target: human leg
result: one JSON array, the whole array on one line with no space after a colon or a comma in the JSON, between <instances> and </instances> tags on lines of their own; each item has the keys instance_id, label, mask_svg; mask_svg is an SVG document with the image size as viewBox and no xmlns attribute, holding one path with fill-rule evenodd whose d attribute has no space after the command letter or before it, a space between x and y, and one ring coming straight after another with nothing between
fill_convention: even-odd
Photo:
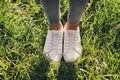
<instances>
[{"instance_id":1,"label":"human leg","mask_svg":"<svg viewBox=\"0 0 120 80\"><path fill-rule=\"evenodd\" d=\"M59 0L41 0L43 6L47 16L49 23L50 29L49 29L47 34L45 43L43 52L47 58L48 59L54 61L60 61L62 57L62 45L63 33L62 26L60 20L60 7Z\"/></svg>"},{"instance_id":2,"label":"human leg","mask_svg":"<svg viewBox=\"0 0 120 80\"><path fill-rule=\"evenodd\" d=\"M77 60L80 56L82 52L82 48L80 34L79 29L78 25L79 27L79 21L81 17L83 10L84 10L88 0L69 0L69 5L68 16L67 21L64 32L64 49L63 56L66 62L73 62Z\"/></svg>"},{"instance_id":3,"label":"human leg","mask_svg":"<svg viewBox=\"0 0 120 80\"><path fill-rule=\"evenodd\" d=\"M67 29L71 29L76 30L78 28L79 22L79 21L84 10L88 1L89 0L69 0L69 7L67 20L66 27Z\"/></svg>"},{"instance_id":4,"label":"human leg","mask_svg":"<svg viewBox=\"0 0 120 80\"><path fill-rule=\"evenodd\" d=\"M50 30L60 30L62 27L60 20L60 3L59 5L60 1L58 0L41 0L41 2L44 8L46 14L49 22Z\"/></svg>"}]
</instances>

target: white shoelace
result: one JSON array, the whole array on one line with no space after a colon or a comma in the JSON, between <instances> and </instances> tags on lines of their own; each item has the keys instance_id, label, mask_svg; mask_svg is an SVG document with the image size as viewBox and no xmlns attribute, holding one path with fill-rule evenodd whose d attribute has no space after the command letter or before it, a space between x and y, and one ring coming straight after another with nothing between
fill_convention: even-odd
<instances>
[{"instance_id":1,"label":"white shoelace","mask_svg":"<svg viewBox=\"0 0 120 80\"><path fill-rule=\"evenodd\" d=\"M76 39L78 39L77 35L76 37L76 32L72 32L68 31L66 34L65 43L66 44L65 47L66 50L73 50L76 44Z\"/></svg>"},{"instance_id":2,"label":"white shoelace","mask_svg":"<svg viewBox=\"0 0 120 80\"><path fill-rule=\"evenodd\" d=\"M61 47L61 33L59 32L55 32L57 33L52 32L52 38L51 45L51 49L58 50L60 51Z\"/></svg>"}]
</instances>

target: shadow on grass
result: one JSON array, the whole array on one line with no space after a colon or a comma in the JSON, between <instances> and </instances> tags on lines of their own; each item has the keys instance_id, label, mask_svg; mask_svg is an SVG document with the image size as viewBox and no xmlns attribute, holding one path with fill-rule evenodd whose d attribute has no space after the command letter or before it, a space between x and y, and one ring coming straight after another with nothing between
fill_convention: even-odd
<instances>
[{"instance_id":1,"label":"shadow on grass","mask_svg":"<svg viewBox=\"0 0 120 80\"><path fill-rule=\"evenodd\" d=\"M49 61L48 61L43 57L41 57L38 61L37 59L37 63L33 65L33 69L31 71L30 76L30 80L47 80L47 74L50 64L49 66ZM33 63L34 63L34 62L33 61Z\"/></svg>"},{"instance_id":2,"label":"shadow on grass","mask_svg":"<svg viewBox=\"0 0 120 80\"><path fill-rule=\"evenodd\" d=\"M60 80L76 80L77 76L76 71L77 73L77 70L74 63L67 63L63 61L59 63L61 64L58 63L60 62L50 62L44 59L46 58L43 57L39 60L40 62L34 65L33 66L33 70L31 70L30 80L51 80L55 79Z\"/></svg>"},{"instance_id":3,"label":"shadow on grass","mask_svg":"<svg viewBox=\"0 0 120 80\"><path fill-rule=\"evenodd\" d=\"M57 80L76 80L77 76L76 72L76 68L74 63L70 63L64 62L62 61L60 64L58 72Z\"/></svg>"}]
</instances>

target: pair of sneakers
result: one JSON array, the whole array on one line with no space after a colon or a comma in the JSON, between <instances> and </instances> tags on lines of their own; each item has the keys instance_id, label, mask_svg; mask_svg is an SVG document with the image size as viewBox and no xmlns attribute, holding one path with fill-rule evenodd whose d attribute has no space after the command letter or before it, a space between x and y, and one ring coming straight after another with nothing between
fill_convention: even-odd
<instances>
[{"instance_id":1,"label":"pair of sneakers","mask_svg":"<svg viewBox=\"0 0 120 80\"><path fill-rule=\"evenodd\" d=\"M47 58L48 59L52 61L60 61L62 57L63 57L66 62L73 62L77 60L80 56L82 52L81 40L80 35L79 29L75 30L67 30L64 28L65 29L57 30L48 30L48 33L47 34L45 43L43 52Z\"/></svg>"}]
</instances>

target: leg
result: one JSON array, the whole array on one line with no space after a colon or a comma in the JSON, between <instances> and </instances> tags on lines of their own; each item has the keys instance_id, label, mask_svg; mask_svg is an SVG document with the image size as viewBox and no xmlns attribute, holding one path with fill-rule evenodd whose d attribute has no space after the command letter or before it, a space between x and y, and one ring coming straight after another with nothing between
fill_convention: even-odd
<instances>
[{"instance_id":1,"label":"leg","mask_svg":"<svg viewBox=\"0 0 120 80\"><path fill-rule=\"evenodd\" d=\"M49 29L47 34L45 43L43 52L49 60L56 61L60 61L62 57L62 46L63 32L62 26L60 22L60 7L59 2L61 1L57 0L41 0L43 6L45 10L46 14L47 15L50 26L50 31Z\"/></svg>"},{"instance_id":2,"label":"leg","mask_svg":"<svg viewBox=\"0 0 120 80\"><path fill-rule=\"evenodd\" d=\"M77 29L78 27L79 21L81 17L82 13L85 8L86 4L87 4L88 0L69 0L69 6L68 15L67 22L66 26L68 26L65 28L70 29Z\"/></svg>"},{"instance_id":3,"label":"leg","mask_svg":"<svg viewBox=\"0 0 120 80\"><path fill-rule=\"evenodd\" d=\"M60 4L59 6L60 1L58 0L41 0L43 6L45 11L50 25L50 29L57 29L57 30L61 28L60 17Z\"/></svg>"},{"instance_id":4,"label":"leg","mask_svg":"<svg viewBox=\"0 0 120 80\"><path fill-rule=\"evenodd\" d=\"M80 34L78 26L79 22L79 20L84 9L85 9L85 5L86 5L88 0L69 0L69 8L68 17L66 25L64 32L64 51L63 56L66 62L73 62L77 60L81 56L82 52L82 48Z\"/></svg>"}]
</instances>

